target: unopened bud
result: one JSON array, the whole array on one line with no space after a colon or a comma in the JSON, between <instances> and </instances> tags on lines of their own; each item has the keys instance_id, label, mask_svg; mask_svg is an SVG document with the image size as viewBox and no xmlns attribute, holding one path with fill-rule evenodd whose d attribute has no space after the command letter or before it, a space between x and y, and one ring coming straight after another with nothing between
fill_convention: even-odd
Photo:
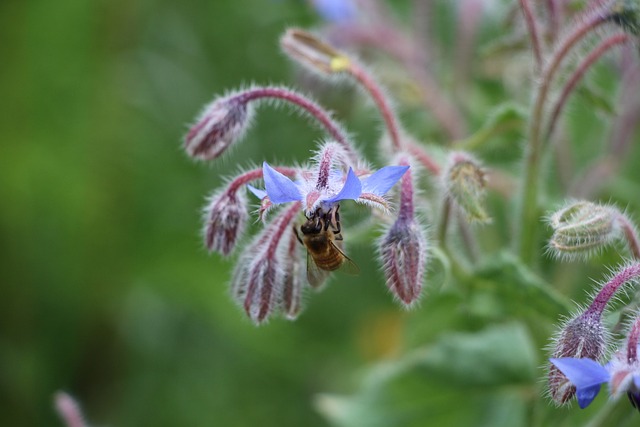
<instances>
[{"instance_id":1,"label":"unopened bud","mask_svg":"<svg viewBox=\"0 0 640 427\"><path fill-rule=\"evenodd\" d=\"M253 113L253 107L240 96L234 95L216 99L205 107L185 138L185 149L191 157L203 160L211 160L217 158L230 146L241 138L248 127Z\"/></svg>"},{"instance_id":2,"label":"unopened bud","mask_svg":"<svg viewBox=\"0 0 640 427\"><path fill-rule=\"evenodd\" d=\"M485 210L484 206L486 179L485 173L478 161L465 152L455 152L450 155L449 164L443 176L444 182L444 187L448 196L452 200L463 210L467 218L471 222L488 222L489 218Z\"/></svg>"},{"instance_id":3,"label":"unopened bud","mask_svg":"<svg viewBox=\"0 0 640 427\"><path fill-rule=\"evenodd\" d=\"M619 26L626 32L635 36L640 36L640 1L636 0L619 0L612 5L610 19Z\"/></svg>"},{"instance_id":4,"label":"unopened bud","mask_svg":"<svg viewBox=\"0 0 640 427\"><path fill-rule=\"evenodd\" d=\"M301 208L300 203L296 203L282 211L268 224L264 228L244 250L239 260L231 281L232 295L255 324L262 324L276 310L283 307L283 292L287 271L291 266L286 259L287 251L280 250L283 237L291 226L292 221Z\"/></svg>"},{"instance_id":5,"label":"unopened bud","mask_svg":"<svg viewBox=\"0 0 640 427\"><path fill-rule=\"evenodd\" d=\"M349 69L350 61L346 55L318 38L312 34L299 29L288 29L280 40L280 44L283 50L288 56L301 65L314 72L329 75L335 74Z\"/></svg>"},{"instance_id":6,"label":"unopened bud","mask_svg":"<svg viewBox=\"0 0 640 427\"><path fill-rule=\"evenodd\" d=\"M54 402L55 408L66 427L87 427L88 424L86 423L79 405L71 396L64 392L59 391L54 394Z\"/></svg>"},{"instance_id":7,"label":"unopened bud","mask_svg":"<svg viewBox=\"0 0 640 427\"><path fill-rule=\"evenodd\" d=\"M416 219L414 204L414 175L415 168L407 170L402 176L400 186L400 203L398 215L396 220L379 241L378 252L382 262L388 288L407 308L418 300L421 294L424 278L425 267L427 260L427 245L426 232ZM411 162L411 157L401 152L395 159L400 166L409 166Z\"/></svg>"},{"instance_id":8,"label":"unopened bud","mask_svg":"<svg viewBox=\"0 0 640 427\"><path fill-rule=\"evenodd\" d=\"M381 239L378 250L383 265L387 286L392 293L407 307L419 299L422 290L427 253L427 242L424 231L415 220L407 221L399 218Z\"/></svg>"},{"instance_id":9,"label":"unopened bud","mask_svg":"<svg viewBox=\"0 0 640 427\"><path fill-rule=\"evenodd\" d=\"M602 324L600 315L589 310L569 321L562 327L558 336L555 340L552 351L552 358L562 358L566 357L577 358L588 358L597 361L603 356L606 348L607 336L606 330ZM556 404L561 405L566 403L575 395L576 389L569 379L554 365L550 363L548 375L548 383L550 396Z\"/></svg>"},{"instance_id":10,"label":"unopened bud","mask_svg":"<svg viewBox=\"0 0 640 427\"><path fill-rule=\"evenodd\" d=\"M232 252L236 243L243 234L248 216L245 196L241 193L227 190L212 196L204 211L204 238L206 247L211 251L216 251L226 256Z\"/></svg>"},{"instance_id":11,"label":"unopened bud","mask_svg":"<svg viewBox=\"0 0 640 427\"><path fill-rule=\"evenodd\" d=\"M622 236L618 224L619 212L612 207L600 205L586 201L579 201L570 204L556 212L550 217L549 222L554 231L549 243L550 250L558 256L567 257L587 255L612 243Z\"/></svg>"},{"instance_id":12,"label":"unopened bud","mask_svg":"<svg viewBox=\"0 0 640 427\"><path fill-rule=\"evenodd\" d=\"M290 320L296 320L302 309L302 294L303 286L305 282L303 273L304 269L302 265L299 250L299 243L294 232L290 230L290 237L289 246L286 255L283 260L284 264L284 273L282 295L282 310L285 317Z\"/></svg>"}]
</instances>

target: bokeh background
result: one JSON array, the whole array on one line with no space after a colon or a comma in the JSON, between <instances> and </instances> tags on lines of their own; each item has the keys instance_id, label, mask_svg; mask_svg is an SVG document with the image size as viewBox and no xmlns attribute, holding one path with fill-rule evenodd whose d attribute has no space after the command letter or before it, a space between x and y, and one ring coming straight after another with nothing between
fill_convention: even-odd
<instances>
[{"instance_id":1,"label":"bokeh background","mask_svg":"<svg viewBox=\"0 0 640 427\"><path fill-rule=\"evenodd\" d=\"M277 40L287 25L311 25L319 20L313 9L302 0L103 1L6 0L0 3L0 84L2 96L0 159L0 272L0 425L25 426L61 425L52 409L52 394L60 388L77 397L92 424L105 425L194 426L323 425L312 405L314 394L352 382L351 371L362 362L386 352L389 344L362 343L363 336L381 333L370 321L382 323L382 330L393 329L400 314L387 295L380 277L367 267L360 282L334 287L316 296L299 322L276 321L256 329L229 298L226 284L232 263L206 253L200 240L200 212L206 196L222 182L221 177L262 159L303 160L320 133L286 112L264 109L247 141L226 160L212 166L192 163L181 150L181 138L200 108L215 95L248 83L291 82L292 66L280 53Z\"/></svg>"},{"instance_id":2,"label":"bokeh background","mask_svg":"<svg viewBox=\"0 0 640 427\"><path fill-rule=\"evenodd\" d=\"M251 83L292 83L310 87L278 49L277 40L287 26L316 26L322 21L303 0L137 0L2 0L0 8L0 426L62 426L52 407L53 392L64 389L79 400L91 424L118 426L322 426L331 421L348 425L470 425L515 426L572 423L579 426L591 413L553 409L540 397L541 351L559 314L566 314L565 299L543 293L539 279L522 273L520 264L503 254L484 267L480 290L471 294L438 288L446 281L436 262L429 271L433 282L419 310L403 312L387 293L367 238L353 243L349 252L362 269L359 277L337 280L307 301L305 311L295 323L278 318L259 328L252 325L228 296L227 283L233 262L205 252L199 235L203 200L231 173L262 160L292 162L305 160L321 133L287 110L262 109L245 142L224 160L211 165L191 162L181 150L181 138L200 108L215 95ZM321 97L362 141L376 140L380 127L374 113L347 87L339 87ZM477 113L505 94L499 77L485 79L473 102ZM442 2L437 29L443 44L452 43L453 11ZM509 229L494 227L483 236L492 250L509 244ZM489 153L515 171L520 150L504 151L498 146ZM422 115L404 111L406 121L432 137ZM399 17L409 20L409 1L391 2ZM615 195L632 206L633 180ZM469 113L473 128L480 127L484 115ZM566 286L571 297L583 299L583 289ZM563 277L586 273L573 265ZM505 30L484 27L485 38ZM432 344L426 358L419 348Z\"/></svg>"}]
</instances>

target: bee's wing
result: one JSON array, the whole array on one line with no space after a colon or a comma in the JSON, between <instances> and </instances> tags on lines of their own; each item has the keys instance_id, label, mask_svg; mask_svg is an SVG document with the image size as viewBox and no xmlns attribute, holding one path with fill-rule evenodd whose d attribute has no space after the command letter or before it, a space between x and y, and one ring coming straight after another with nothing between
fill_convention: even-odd
<instances>
[{"instance_id":1,"label":"bee's wing","mask_svg":"<svg viewBox=\"0 0 640 427\"><path fill-rule=\"evenodd\" d=\"M307 280L311 287L316 289L321 287L328 277L329 276L329 272L321 269L318 267L309 252L307 250Z\"/></svg>"},{"instance_id":2,"label":"bee's wing","mask_svg":"<svg viewBox=\"0 0 640 427\"><path fill-rule=\"evenodd\" d=\"M345 258L338 270L346 273L350 275L358 275L360 272L360 268L356 265L354 261L346 255L342 249L341 241L331 241L329 242L334 249L338 251Z\"/></svg>"}]
</instances>

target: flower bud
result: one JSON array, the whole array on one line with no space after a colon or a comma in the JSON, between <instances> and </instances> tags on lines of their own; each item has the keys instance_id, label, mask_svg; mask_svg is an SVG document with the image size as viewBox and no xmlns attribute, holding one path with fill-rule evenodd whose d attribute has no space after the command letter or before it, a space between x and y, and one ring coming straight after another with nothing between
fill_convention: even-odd
<instances>
[{"instance_id":1,"label":"flower bud","mask_svg":"<svg viewBox=\"0 0 640 427\"><path fill-rule=\"evenodd\" d=\"M273 231L271 227L266 227L244 251L239 259L231 281L232 293L234 298L243 308L248 316L255 324L259 324L266 320L276 307L277 297L281 290L280 257L268 250Z\"/></svg>"},{"instance_id":2,"label":"flower bud","mask_svg":"<svg viewBox=\"0 0 640 427\"><path fill-rule=\"evenodd\" d=\"M249 125L254 109L240 96L230 96L216 99L204 108L200 115L185 137L185 149L191 157L203 160L211 160L217 158L230 146L242 137Z\"/></svg>"},{"instance_id":3,"label":"flower bud","mask_svg":"<svg viewBox=\"0 0 640 427\"><path fill-rule=\"evenodd\" d=\"M280 40L280 44L283 50L290 58L311 71L325 75L332 75L347 70L350 64L349 58L343 53L322 41L312 34L302 30L293 28L287 30Z\"/></svg>"},{"instance_id":4,"label":"flower bud","mask_svg":"<svg viewBox=\"0 0 640 427\"><path fill-rule=\"evenodd\" d=\"M635 36L640 36L640 1L636 0L618 0L611 8L610 20L619 26L626 32Z\"/></svg>"},{"instance_id":5,"label":"flower bud","mask_svg":"<svg viewBox=\"0 0 640 427\"><path fill-rule=\"evenodd\" d=\"M278 214L254 239L245 249L239 259L231 281L232 295L255 324L261 324L276 310L282 307L283 287L285 283L286 269L290 267L286 259L286 251L279 250L283 237L290 228L292 220L299 211L301 207L300 203L296 203Z\"/></svg>"},{"instance_id":6,"label":"flower bud","mask_svg":"<svg viewBox=\"0 0 640 427\"><path fill-rule=\"evenodd\" d=\"M378 250L382 261L388 288L402 303L408 307L420 297L422 290L427 253L427 242L424 231L415 221L405 221L399 218L381 239Z\"/></svg>"},{"instance_id":7,"label":"flower bud","mask_svg":"<svg viewBox=\"0 0 640 427\"><path fill-rule=\"evenodd\" d=\"M55 408L66 427L84 427L89 426L85 420L79 405L71 396L64 392L59 391L54 394L54 402Z\"/></svg>"},{"instance_id":8,"label":"flower bud","mask_svg":"<svg viewBox=\"0 0 640 427\"><path fill-rule=\"evenodd\" d=\"M243 235L248 217L245 195L234 191L225 190L221 193L212 196L204 211L204 238L206 247L211 251L215 251L227 256L232 252L238 239Z\"/></svg>"},{"instance_id":9,"label":"flower bud","mask_svg":"<svg viewBox=\"0 0 640 427\"><path fill-rule=\"evenodd\" d=\"M444 183L444 187L448 196L465 212L467 219L471 222L488 222L489 218L483 206L485 195L486 178L485 173L478 162L468 154L463 152L455 152L450 155L449 164L443 175Z\"/></svg>"},{"instance_id":10,"label":"flower bud","mask_svg":"<svg viewBox=\"0 0 640 427\"><path fill-rule=\"evenodd\" d=\"M412 169L408 169L401 178L400 193L400 206L397 219L379 241L378 252L382 262L388 288L407 308L420 298L424 279L424 274L427 257L427 241L425 231L415 218L414 201L414 186ZM409 166L411 158L401 153L398 158L398 165Z\"/></svg>"},{"instance_id":11,"label":"flower bud","mask_svg":"<svg viewBox=\"0 0 640 427\"><path fill-rule=\"evenodd\" d=\"M607 336L606 330L602 324L600 315L588 310L567 322L561 329L553 345L552 352L552 358L562 358L566 357L577 358L588 358L597 361L603 356L606 348ZM576 389L569 379L555 366L551 364L548 373L548 383L550 395L554 402L559 405L565 404L575 395Z\"/></svg>"},{"instance_id":12,"label":"flower bud","mask_svg":"<svg viewBox=\"0 0 640 427\"><path fill-rule=\"evenodd\" d=\"M619 212L612 207L595 204L587 201L580 201L572 203L556 212L550 217L549 222L554 231L549 243L550 250L558 256L569 257L583 255L588 255L595 250L603 248L621 237L620 228L618 224Z\"/></svg>"},{"instance_id":13,"label":"flower bud","mask_svg":"<svg viewBox=\"0 0 640 427\"><path fill-rule=\"evenodd\" d=\"M304 283L304 268L301 262L299 247L299 243L293 231L290 231L290 235L289 246L284 260L284 272L281 307L285 317L290 320L295 320L300 313L302 308L302 291Z\"/></svg>"}]
</instances>

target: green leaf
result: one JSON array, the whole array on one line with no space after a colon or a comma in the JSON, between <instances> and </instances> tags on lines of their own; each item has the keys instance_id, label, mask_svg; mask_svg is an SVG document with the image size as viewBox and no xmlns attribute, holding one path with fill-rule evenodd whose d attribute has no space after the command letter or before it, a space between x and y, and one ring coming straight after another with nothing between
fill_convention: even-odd
<instances>
[{"instance_id":1,"label":"green leaf","mask_svg":"<svg viewBox=\"0 0 640 427\"><path fill-rule=\"evenodd\" d=\"M514 323L503 325L495 325L476 333L459 333L444 335L435 344L416 351L398 361L380 363L369 370L363 381L359 392L352 396L320 395L315 401L318 411L336 426L365 426L369 427L438 425L493 426L526 426L526 406L529 387L535 382L535 368L537 364L534 347L524 326Z\"/></svg>"},{"instance_id":2,"label":"green leaf","mask_svg":"<svg viewBox=\"0 0 640 427\"><path fill-rule=\"evenodd\" d=\"M473 284L476 289L483 289L491 292L505 303L508 309L518 310L515 314L520 315L524 312L528 311L540 316L555 318L560 314L564 314L570 311L573 307L569 300L557 291L549 284L534 273L514 255L508 252L504 251L491 258L475 271L475 280Z\"/></svg>"}]
</instances>

